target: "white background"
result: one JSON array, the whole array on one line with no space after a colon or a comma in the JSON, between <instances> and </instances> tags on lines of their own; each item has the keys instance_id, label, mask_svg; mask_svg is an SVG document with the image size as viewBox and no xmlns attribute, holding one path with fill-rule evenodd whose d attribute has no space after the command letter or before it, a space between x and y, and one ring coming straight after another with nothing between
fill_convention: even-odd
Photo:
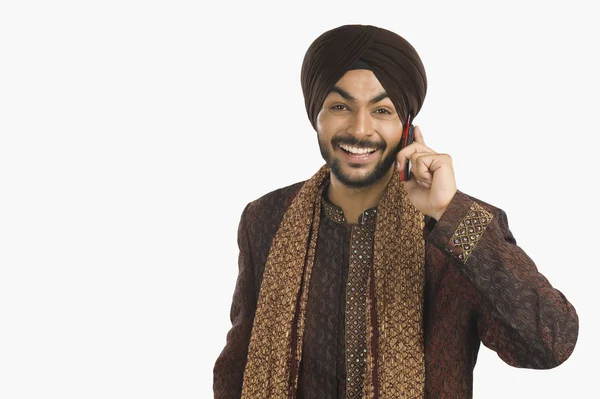
<instances>
[{"instance_id":1,"label":"white background","mask_svg":"<svg viewBox=\"0 0 600 399\"><path fill-rule=\"evenodd\" d=\"M374 24L394 31L410 41L422 57L430 85L422 111L416 119L430 148L453 155L458 189L506 210L517 243L533 258L541 272L573 303L580 317L580 337L572 357L557 369L542 371L511 368L483 345L475 371L475 398L598 398L598 240L597 157L600 30L593 1L416 2L394 1L265 3L261 2L105 1L4 1L0 7L0 398L212 398L212 367L225 342L231 299L237 273L236 227L245 204L270 191L309 178L322 164L315 133L306 116L299 80L301 61L310 43L323 31L348 23Z\"/></svg>"}]
</instances>

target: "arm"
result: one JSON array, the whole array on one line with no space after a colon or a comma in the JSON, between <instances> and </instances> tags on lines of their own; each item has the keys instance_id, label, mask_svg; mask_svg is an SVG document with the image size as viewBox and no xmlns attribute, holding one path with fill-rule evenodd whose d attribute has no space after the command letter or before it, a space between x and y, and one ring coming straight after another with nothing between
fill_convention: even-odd
<instances>
[{"instance_id":1,"label":"arm","mask_svg":"<svg viewBox=\"0 0 600 399\"><path fill-rule=\"evenodd\" d=\"M554 288L537 269L535 264L517 244L509 229L506 212L457 191L450 204L427 238L450 257L455 265L471 281L479 295L476 300L479 315L477 323L478 335L485 346L495 351L504 362L515 367L538 369L554 368L564 362L573 352L578 336L578 316L574 308L560 291Z\"/></svg>"},{"instance_id":2,"label":"arm","mask_svg":"<svg viewBox=\"0 0 600 399\"><path fill-rule=\"evenodd\" d=\"M215 364L213 372L213 390L215 399L240 398L242 387L244 370L247 358L247 354L257 301L257 294L255 289L253 271L248 236L246 227L248 204L242 213L238 229L238 239L239 255L238 260L239 272L233 297L230 315L232 326L227 335L226 344Z\"/></svg>"}]
</instances>

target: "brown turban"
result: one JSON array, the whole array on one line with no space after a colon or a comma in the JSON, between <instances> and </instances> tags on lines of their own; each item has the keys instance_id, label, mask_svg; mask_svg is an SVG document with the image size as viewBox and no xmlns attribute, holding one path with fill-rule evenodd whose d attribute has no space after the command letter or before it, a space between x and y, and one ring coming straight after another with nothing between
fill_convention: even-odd
<instances>
[{"instance_id":1,"label":"brown turban","mask_svg":"<svg viewBox=\"0 0 600 399\"><path fill-rule=\"evenodd\" d=\"M301 82L308 117L315 129L317 117L325 99L335 84L359 59L366 62L390 97L404 124L409 111L413 118L418 114L424 101L427 87L427 81L424 67L418 54L411 44L397 34L379 27L367 25L344 25L326 32L319 36L310 46L305 55L301 72Z\"/></svg>"}]
</instances>

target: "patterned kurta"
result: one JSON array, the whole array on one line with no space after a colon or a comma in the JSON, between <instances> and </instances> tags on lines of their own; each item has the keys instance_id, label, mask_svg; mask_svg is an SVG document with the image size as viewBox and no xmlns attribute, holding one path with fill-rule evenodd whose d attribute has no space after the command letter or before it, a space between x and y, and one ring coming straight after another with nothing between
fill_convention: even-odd
<instances>
[{"instance_id":1,"label":"patterned kurta","mask_svg":"<svg viewBox=\"0 0 600 399\"><path fill-rule=\"evenodd\" d=\"M509 229L506 214L500 209L467 195L458 190L439 222L427 217L423 233L426 244L425 263L424 332L426 377L425 388L427 398L472 398L473 374L480 343L495 351L504 362L515 367L546 369L558 366L571 355L578 337L578 317L574 308L560 291L554 288L537 269L534 263L517 244ZM372 258L376 207L361 213L357 224L347 224L341 209L324 199L315 259L309 290L303 348L298 385L298 398L360 398L364 373L366 281ZM240 398L249 341L264 268L271 243L284 213L304 182L300 182L269 193L247 205L242 214L238 230L239 272L231 309L232 326L227 336L227 342L214 367L214 398Z\"/></svg>"}]
</instances>

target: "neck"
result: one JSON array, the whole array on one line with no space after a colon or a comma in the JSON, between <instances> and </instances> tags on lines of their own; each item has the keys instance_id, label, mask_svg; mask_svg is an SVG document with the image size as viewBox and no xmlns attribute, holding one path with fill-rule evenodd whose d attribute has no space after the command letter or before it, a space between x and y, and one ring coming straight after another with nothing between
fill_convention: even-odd
<instances>
[{"instance_id":1,"label":"neck","mask_svg":"<svg viewBox=\"0 0 600 399\"><path fill-rule=\"evenodd\" d=\"M395 165L380 179L368 187L356 188L349 187L341 183L334 175L330 173L330 182L327 188L327 197L330 202L338 206L342 209L345 218L348 223L354 224L358 223L358 217L366 210L377 206L379 203L395 170Z\"/></svg>"}]
</instances>

